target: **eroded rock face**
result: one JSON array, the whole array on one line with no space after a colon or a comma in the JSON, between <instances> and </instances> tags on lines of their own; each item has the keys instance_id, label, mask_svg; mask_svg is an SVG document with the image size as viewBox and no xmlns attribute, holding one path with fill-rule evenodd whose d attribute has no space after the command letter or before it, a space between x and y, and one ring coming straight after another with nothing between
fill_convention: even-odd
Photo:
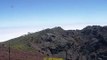
<instances>
[{"instance_id":1,"label":"eroded rock face","mask_svg":"<svg viewBox=\"0 0 107 60\"><path fill-rule=\"evenodd\" d=\"M98 26L89 26L81 30L63 30L62 28L58 27L52 29L48 29L38 32L29 34L25 36L21 37L20 37L16 39L11 40L12 41L15 41L15 42L11 42L13 43L11 45L18 42L22 41L20 42L24 44L28 43L27 44L26 47L31 47L40 53L43 53L41 54L46 55L52 57L61 57L67 60L107 60L107 28L105 25L104 27ZM18 41L16 42L17 41L16 40Z\"/></svg>"},{"instance_id":2,"label":"eroded rock face","mask_svg":"<svg viewBox=\"0 0 107 60\"><path fill-rule=\"evenodd\" d=\"M107 29L106 27L94 26L89 26L87 27L82 30L70 30L66 31L61 29L62 32L59 32L53 30L53 32L47 32L47 37L45 37L45 39L43 43L41 43L43 47L41 47L45 49L45 53L46 53L50 56L55 56L62 57L69 60L106 60L107 56L106 54L107 50L107 46L106 39L107 35L106 31L107 33ZM46 43L48 44L43 44ZM60 29L58 30L60 31ZM42 39L44 39L43 37ZM43 51L42 49L41 51Z\"/></svg>"}]
</instances>

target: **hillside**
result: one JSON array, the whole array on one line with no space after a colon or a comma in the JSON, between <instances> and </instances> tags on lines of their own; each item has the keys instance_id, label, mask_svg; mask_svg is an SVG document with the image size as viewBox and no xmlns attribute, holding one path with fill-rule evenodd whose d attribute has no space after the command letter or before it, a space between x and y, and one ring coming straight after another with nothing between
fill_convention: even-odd
<instances>
[{"instance_id":1,"label":"hillside","mask_svg":"<svg viewBox=\"0 0 107 60\"><path fill-rule=\"evenodd\" d=\"M107 60L107 26L88 26L86 27L81 30L65 30L60 27L56 27L51 29L47 29L37 32L33 33L29 33L29 34L18 37L2 43L0 45L0 60L8 60L8 50L10 46L11 58L11 60L13 59L14 60L43 60L44 56L53 57L58 57L63 58L67 60ZM29 55L30 59L29 58L25 59L27 57L28 57ZM39 59L38 57L39 55ZM15 57L16 56L18 57Z\"/></svg>"}]
</instances>

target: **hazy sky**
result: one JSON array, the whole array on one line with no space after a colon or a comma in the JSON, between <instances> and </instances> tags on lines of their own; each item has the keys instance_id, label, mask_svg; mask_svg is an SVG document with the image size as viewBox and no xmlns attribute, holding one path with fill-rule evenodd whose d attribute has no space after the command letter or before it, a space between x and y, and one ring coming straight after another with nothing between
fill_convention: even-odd
<instances>
[{"instance_id":1,"label":"hazy sky","mask_svg":"<svg viewBox=\"0 0 107 60\"><path fill-rule=\"evenodd\" d=\"M44 29L49 28L55 27L56 26L60 26L65 29L81 29L86 26L89 25L107 25L107 0L0 0L0 41L5 41L12 38L25 34L28 32L33 32Z\"/></svg>"}]
</instances>

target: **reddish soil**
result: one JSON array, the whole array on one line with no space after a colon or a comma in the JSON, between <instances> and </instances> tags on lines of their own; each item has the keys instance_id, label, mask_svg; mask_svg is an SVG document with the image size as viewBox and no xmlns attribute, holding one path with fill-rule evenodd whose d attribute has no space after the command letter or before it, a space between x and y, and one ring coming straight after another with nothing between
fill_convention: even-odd
<instances>
[{"instance_id":1,"label":"reddish soil","mask_svg":"<svg viewBox=\"0 0 107 60\"><path fill-rule=\"evenodd\" d=\"M32 52L24 51L20 51L13 49L11 49L10 52L10 60L43 60L43 55L38 52ZM6 48L0 48L0 60L9 60L9 50Z\"/></svg>"}]
</instances>

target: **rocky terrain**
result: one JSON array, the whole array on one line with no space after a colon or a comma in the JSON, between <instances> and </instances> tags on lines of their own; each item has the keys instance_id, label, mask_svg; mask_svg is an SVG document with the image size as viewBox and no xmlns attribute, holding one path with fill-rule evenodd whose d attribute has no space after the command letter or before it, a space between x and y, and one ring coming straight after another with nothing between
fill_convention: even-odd
<instances>
[{"instance_id":1,"label":"rocky terrain","mask_svg":"<svg viewBox=\"0 0 107 60\"><path fill-rule=\"evenodd\" d=\"M50 57L57 57L64 58L66 60L107 60L107 26L88 26L86 27L81 30L65 30L60 27L56 27L51 29L47 29L37 32L33 33L29 33L29 34L18 37L2 43L0 45L1 46L0 49L0 60L10 60L8 59L9 57L9 48L10 50L10 54L11 60L36 60L34 59L39 60L43 60L43 59L45 56Z\"/></svg>"}]
</instances>

